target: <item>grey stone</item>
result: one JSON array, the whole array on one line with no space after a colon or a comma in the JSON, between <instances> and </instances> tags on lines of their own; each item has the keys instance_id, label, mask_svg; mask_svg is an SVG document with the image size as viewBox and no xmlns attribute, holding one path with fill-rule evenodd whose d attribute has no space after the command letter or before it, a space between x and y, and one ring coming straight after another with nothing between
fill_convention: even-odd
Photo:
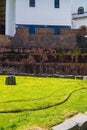
<instances>
[{"instance_id":1,"label":"grey stone","mask_svg":"<svg viewBox=\"0 0 87 130\"><path fill-rule=\"evenodd\" d=\"M12 75L10 75L6 77L6 79L5 84L8 85L16 85L16 77Z\"/></svg>"},{"instance_id":2,"label":"grey stone","mask_svg":"<svg viewBox=\"0 0 87 130\"><path fill-rule=\"evenodd\" d=\"M78 114L69 119L58 125L53 127L52 130L87 130L87 115L85 114Z\"/></svg>"},{"instance_id":3,"label":"grey stone","mask_svg":"<svg viewBox=\"0 0 87 130\"><path fill-rule=\"evenodd\" d=\"M66 78L72 78L73 80L74 76L72 75L66 75Z\"/></svg>"},{"instance_id":4,"label":"grey stone","mask_svg":"<svg viewBox=\"0 0 87 130\"><path fill-rule=\"evenodd\" d=\"M59 75L60 78L65 78L65 75Z\"/></svg>"},{"instance_id":5,"label":"grey stone","mask_svg":"<svg viewBox=\"0 0 87 130\"><path fill-rule=\"evenodd\" d=\"M58 125L53 127L52 130L79 130L79 128L77 124L73 121L69 119L65 121L64 122Z\"/></svg>"},{"instance_id":6,"label":"grey stone","mask_svg":"<svg viewBox=\"0 0 87 130\"><path fill-rule=\"evenodd\" d=\"M83 114L77 114L77 115L71 118L71 120L75 122L77 125L78 123L78 125L80 128L80 130L87 130L87 115Z\"/></svg>"},{"instance_id":7,"label":"grey stone","mask_svg":"<svg viewBox=\"0 0 87 130\"><path fill-rule=\"evenodd\" d=\"M83 79L83 76L79 75L78 76L77 74L76 79Z\"/></svg>"},{"instance_id":8,"label":"grey stone","mask_svg":"<svg viewBox=\"0 0 87 130\"><path fill-rule=\"evenodd\" d=\"M83 80L87 80L87 76L83 76Z\"/></svg>"}]
</instances>

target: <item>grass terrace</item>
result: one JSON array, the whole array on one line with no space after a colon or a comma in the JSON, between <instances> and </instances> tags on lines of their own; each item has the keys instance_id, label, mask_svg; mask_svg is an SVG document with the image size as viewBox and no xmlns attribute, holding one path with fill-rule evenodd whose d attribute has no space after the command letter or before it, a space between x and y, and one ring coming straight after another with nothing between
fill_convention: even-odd
<instances>
[{"instance_id":1,"label":"grass terrace","mask_svg":"<svg viewBox=\"0 0 87 130\"><path fill-rule=\"evenodd\" d=\"M62 122L66 119L69 118L79 112L83 113L87 111L87 80L68 79L58 78L48 78L37 77L21 76L17 76L16 75L17 85L9 86L11 85L5 85L5 80L6 76L0 76L0 130L36 130L36 128L39 130L51 130L51 127Z\"/></svg>"}]
</instances>

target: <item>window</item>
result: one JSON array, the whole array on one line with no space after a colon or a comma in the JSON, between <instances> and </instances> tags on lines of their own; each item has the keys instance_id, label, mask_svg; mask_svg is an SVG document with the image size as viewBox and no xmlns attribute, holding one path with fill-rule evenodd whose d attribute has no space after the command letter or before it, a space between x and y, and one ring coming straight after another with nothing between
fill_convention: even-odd
<instances>
[{"instance_id":1,"label":"window","mask_svg":"<svg viewBox=\"0 0 87 130\"><path fill-rule=\"evenodd\" d=\"M30 7L35 7L35 0L29 0L30 3L29 4Z\"/></svg>"},{"instance_id":2,"label":"window","mask_svg":"<svg viewBox=\"0 0 87 130\"><path fill-rule=\"evenodd\" d=\"M59 0L55 0L54 2L54 6L55 8L59 8Z\"/></svg>"},{"instance_id":3,"label":"window","mask_svg":"<svg viewBox=\"0 0 87 130\"><path fill-rule=\"evenodd\" d=\"M78 10L78 14L84 14L84 8L83 7L79 7Z\"/></svg>"},{"instance_id":4,"label":"window","mask_svg":"<svg viewBox=\"0 0 87 130\"><path fill-rule=\"evenodd\" d=\"M34 27L30 27L29 30L30 35L31 34L35 34L35 28Z\"/></svg>"}]
</instances>

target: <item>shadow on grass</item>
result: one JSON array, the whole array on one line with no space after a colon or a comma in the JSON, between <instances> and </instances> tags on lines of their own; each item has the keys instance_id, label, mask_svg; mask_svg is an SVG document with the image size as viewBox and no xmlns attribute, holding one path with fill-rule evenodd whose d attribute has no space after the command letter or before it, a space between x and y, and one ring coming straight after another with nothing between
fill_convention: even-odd
<instances>
[{"instance_id":1,"label":"shadow on grass","mask_svg":"<svg viewBox=\"0 0 87 130\"><path fill-rule=\"evenodd\" d=\"M5 114L5 113L20 113L20 112L25 112L25 111L38 111L38 110L44 110L47 109L64 104L65 102L68 101L70 97L76 92L84 89L84 90L87 89L87 87L82 87L83 88L76 89L69 93L69 95L66 98L59 102L48 106L38 107L38 108L31 108L31 109L27 108L26 109L15 109L15 110L0 111L0 113L4 113ZM2 103L8 103L8 102L12 102L12 101L8 101L8 102L2 102ZM40 100L40 99L35 99L35 100ZM27 100L23 100L23 101L27 101ZM49 97L48 95L47 97ZM18 101L20 101L19 99ZM21 100L22 103L22 100ZM52 94L51 94L52 95ZM44 99L44 98L43 98ZM29 100L28 101L29 101Z\"/></svg>"}]
</instances>

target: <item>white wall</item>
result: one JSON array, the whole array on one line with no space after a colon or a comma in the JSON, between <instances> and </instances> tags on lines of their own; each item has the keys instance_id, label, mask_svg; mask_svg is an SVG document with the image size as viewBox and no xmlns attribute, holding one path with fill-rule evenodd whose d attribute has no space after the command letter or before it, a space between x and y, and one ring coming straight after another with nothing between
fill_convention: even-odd
<instances>
[{"instance_id":1,"label":"white wall","mask_svg":"<svg viewBox=\"0 0 87 130\"><path fill-rule=\"evenodd\" d=\"M78 29L82 26L87 26L87 18L81 18L79 19L73 20L72 23L72 28L74 29Z\"/></svg>"},{"instance_id":2,"label":"white wall","mask_svg":"<svg viewBox=\"0 0 87 130\"><path fill-rule=\"evenodd\" d=\"M36 4L35 8L33 7L29 7L29 0L16 0L16 24L25 24L32 25L30 24L35 25L64 25L64 26L66 25L71 26L71 0L60 0L60 8L54 8L54 0L36 0Z\"/></svg>"},{"instance_id":3,"label":"white wall","mask_svg":"<svg viewBox=\"0 0 87 130\"><path fill-rule=\"evenodd\" d=\"M87 26L87 17L87 13L83 14L78 14L80 15L77 14L77 16L75 15L77 18L78 19L73 19L72 22L72 27L73 29L77 29L81 27L82 26ZM84 7L84 12L87 12L87 0L73 0L72 9L72 14L75 14L78 13L78 8L80 7ZM81 18L78 17L83 17ZM85 15L86 17L84 17Z\"/></svg>"},{"instance_id":4,"label":"white wall","mask_svg":"<svg viewBox=\"0 0 87 130\"><path fill-rule=\"evenodd\" d=\"M84 7L84 11L87 12L87 0L73 0L72 7L72 13L78 13L78 8L80 7Z\"/></svg>"},{"instance_id":5,"label":"white wall","mask_svg":"<svg viewBox=\"0 0 87 130\"><path fill-rule=\"evenodd\" d=\"M5 34L7 35L14 36L15 32L15 0L6 0L6 21L5 19L6 23L6 30Z\"/></svg>"}]
</instances>

